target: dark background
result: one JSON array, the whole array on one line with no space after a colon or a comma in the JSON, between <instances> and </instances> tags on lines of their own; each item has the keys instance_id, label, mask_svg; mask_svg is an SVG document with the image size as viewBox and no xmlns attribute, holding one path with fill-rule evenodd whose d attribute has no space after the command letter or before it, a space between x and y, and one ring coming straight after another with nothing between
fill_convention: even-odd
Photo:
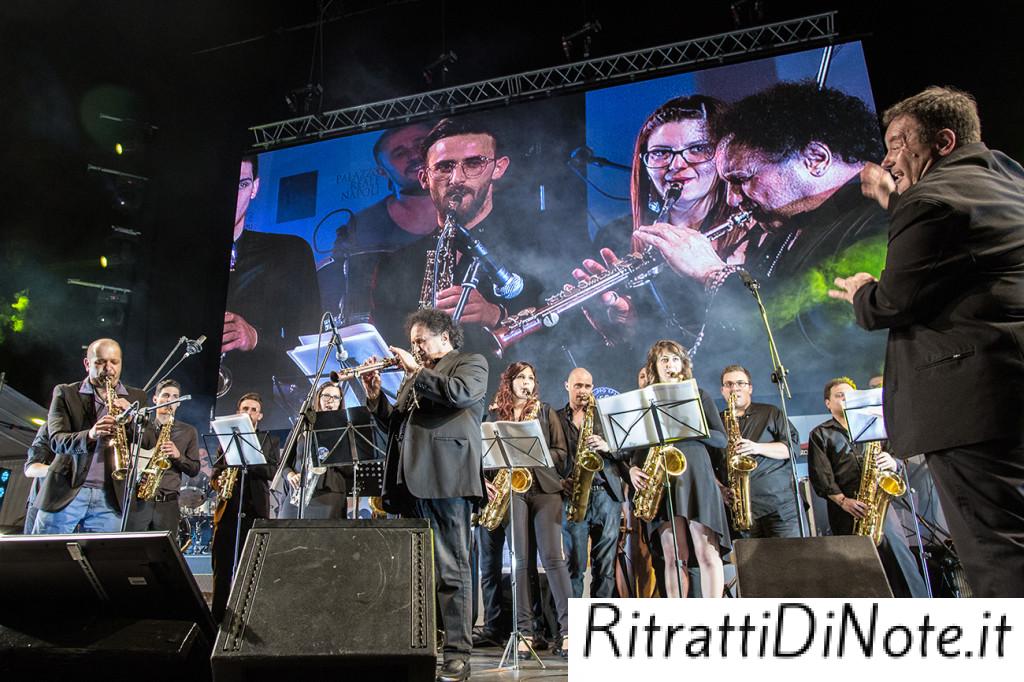
<instances>
[{"instance_id":1,"label":"dark background","mask_svg":"<svg viewBox=\"0 0 1024 682\"><path fill-rule=\"evenodd\" d=\"M312 111L333 109L566 63L560 38L596 18L604 28L592 38L591 58L716 34L737 28L728 2L686 3L630 2L613 9L604 3L573 2L501 7L493 3L407 1L179 2L132 1L10 0L0 5L0 155L4 174L0 226L0 310L7 314L17 292L28 288L30 303L24 332L2 327L0 366L12 386L46 406L54 383L80 379L82 348L93 338L110 335L124 343L126 381L142 386L180 336L211 338L203 354L188 360L175 375L190 393L213 396L217 367L238 159L254 140L246 127L296 116L285 103L287 93L310 82L323 84L323 94L309 102ZM746 27L835 9L841 37L863 39L876 100L881 108L930 84L951 84L971 91L979 100L986 143L1024 159L1018 100L1022 80L1017 33L1024 11L979 1L953 12L930 6L843 2L761 2L761 17L755 16L753 1L739 7ZM125 128L98 120L99 112L149 123L160 127L136 160L111 154L113 142L125 138ZM98 301L98 290L66 285L70 277L133 289L127 304ZM145 188L116 187L109 175L85 172L89 164L149 176ZM459 58L429 86L422 76L423 68L449 49ZM202 424L211 406L208 398L186 407L181 417ZM140 238L111 240L111 223L139 230ZM99 255L134 257L134 262L100 269ZM320 41L314 26L322 8L325 21ZM113 197L120 196L131 210L110 208ZM572 60L583 57L577 40Z\"/></svg>"}]
</instances>

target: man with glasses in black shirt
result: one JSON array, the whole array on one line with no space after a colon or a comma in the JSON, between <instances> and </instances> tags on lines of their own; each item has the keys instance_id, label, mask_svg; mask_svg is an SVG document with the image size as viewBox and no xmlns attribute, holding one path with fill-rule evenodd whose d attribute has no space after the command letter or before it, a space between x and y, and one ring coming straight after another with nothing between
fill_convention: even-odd
<instances>
[{"instance_id":1,"label":"man with glasses in black shirt","mask_svg":"<svg viewBox=\"0 0 1024 682\"><path fill-rule=\"evenodd\" d=\"M750 529L741 533L746 537L754 538L769 537L800 537L798 511L794 494L789 458L798 456L800 448L799 433L793 425L789 423L789 444L787 448L786 423L782 411L773 405L752 402L753 385L749 371L742 366L733 364L723 369L721 375L721 393L727 402L732 395L735 399L734 411L739 426L741 438L736 448L737 454L752 456L758 465L749 475L751 506L753 523ZM721 480L726 480L726 450L715 450L719 461Z\"/></svg>"}]
</instances>

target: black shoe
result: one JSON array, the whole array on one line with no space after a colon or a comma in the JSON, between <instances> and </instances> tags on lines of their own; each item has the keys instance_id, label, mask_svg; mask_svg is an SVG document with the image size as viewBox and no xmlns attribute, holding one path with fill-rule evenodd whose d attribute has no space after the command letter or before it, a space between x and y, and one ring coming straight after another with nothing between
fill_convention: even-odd
<instances>
[{"instance_id":1,"label":"black shoe","mask_svg":"<svg viewBox=\"0 0 1024 682\"><path fill-rule=\"evenodd\" d=\"M472 638L472 643L474 647L493 647L503 645L500 634L492 630L484 628L474 631Z\"/></svg>"},{"instance_id":2,"label":"black shoe","mask_svg":"<svg viewBox=\"0 0 1024 682\"><path fill-rule=\"evenodd\" d=\"M459 682L469 679L471 670L469 661L460 659L450 659L445 662L436 677L436 682Z\"/></svg>"},{"instance_id":3,"label":"black shoe","mask_svg":"<svg viewBox=\"0 0 1024 682\"><path fill-rule=\"evenodd\" d=\"M566 659L568 658L567 636L559 636L555 641L553 652L554 654Z\"/></svg>"},{"instance_id":4,"label":"black shoe","mask_svg":"<svg viewBox=\"0 0 1024 682\"><path fill-rule=\"evenodd\" d=\"M550 643L542 633L537 632L532 635L531 640L531 645L536 652L544 651L548 650Z\"/></svg>"}]
</instances>

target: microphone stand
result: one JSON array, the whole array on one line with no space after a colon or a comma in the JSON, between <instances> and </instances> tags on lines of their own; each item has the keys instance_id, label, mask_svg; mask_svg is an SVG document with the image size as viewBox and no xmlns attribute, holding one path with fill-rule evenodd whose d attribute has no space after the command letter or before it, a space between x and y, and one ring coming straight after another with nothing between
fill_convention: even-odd
<instances>
[{"instance_id":1,"label":"microphone stand","mask_svg":"<svg viewBox=\"0 0 1024 682\"><path fill-rule=\"evenodd\" d=\"M472 290L477 289L479 282L479 269L481 264L479 257L473 256L470 264L463 278L461 285L462 289L459 300L456 307L453 312L452 317L454 323L458 323L464 311L465 306Z\"/></svg>"},{"instance_id":2,"label":"microphone stand","mask_svg":"<svg viewBox=\"0 0 1024 682\"><path fill-rule=\"evenodd\" d=\"M766 331L773 368L771 380L777 387L779 394L779 400L784 420L786 444L788 450L792 447L792 436L786 403L786 399L791 397L787 376L789 370L784 367L776 344L768 318L767 312L760 294L760 284L745 271L741 270L740 274L745 286L749 289L757 304L760 317ZM796 506L800 537L808 537L807 525L799 494L798 475L796 459L796 455L790 450L789 461L793 496Z\"/></svg>"},{"instance_id":3,"label":"microphone stand","mask_svg":"<svg viewBox=\"0 0 1024 682\"><path fill-rule=\"evenodd\" d=\"M135 406L129 420L133 430L133 442L131 446L130 464L125 479L125 489L122 501L121 532L126 532L128 520L131 510L131 504L136 488L136 480L141 447L142 432L148 422L150 413L155 413L157 409L190 400L192 395L188 394L173 400L162 403L158 406L142 407Z\"/></svg>"},{"instance_id":4,"label":"microphone stand","mask_svg":"<svg viewBox=\"0 0 1024 682\"><path fill-rule=\"evenodd\" d=\"M171 374L184 360L193 355L198 354L201 350L201 341L197 344L190 342L187 338L183 336L177 342L165 358L153 375L141 390L148 394L149 390L160 380L162 380ZM186 345L186 351L182 356L167 372L160 376L161 372L171 358L183 344ZM201 340L205 340L205 336L203 336Z\"/></svg>"},{"instance_id":5,"label":"microphone stand","mask_svg":"<svg viewBox=\"0 0 1024 682\"><path fill-rule=\"evenodd\" d=\"M340 338L335 331L328 343L325 354L321 360L314 380L311 384L310 389L299 410L296 421L291 430L283 448L279 466L271 485L272 490L278 484L292 452L296 449L298 438L303 434L307 435L307 449L313 446L309 434L315 429L316 413L314 402L316 393L332 348L339 353L341 346ZM306 460L305 456L300 466L300 486L304 487L300 494L298 513L299 520L303 517L302 500L304 493ZM323 317L320 324L323 329Z\"/></svg>"}]
</instances>

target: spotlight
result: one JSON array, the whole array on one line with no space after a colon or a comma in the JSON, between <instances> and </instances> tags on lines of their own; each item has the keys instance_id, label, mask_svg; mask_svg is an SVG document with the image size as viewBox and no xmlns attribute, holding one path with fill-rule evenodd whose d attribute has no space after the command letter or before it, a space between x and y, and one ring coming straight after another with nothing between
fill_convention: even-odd
<instances>
[{"instance_id":1,"label":"spotlight","mask_svg":"<svg viewBox=\"0 0 1024 682\"><path fill-rule=\"evenodd\" d=\"M38 417L33 417L28 420L32 423L37 426L42 426L47 423L45 419Z\"/></svg>"},{"instance_id":2,"label":"spotlight","mask_svg":"<svg viewBox=\"0 0 1024 682\"><path fill-rule=\"evenodd\" d=\"M452 50L450 50L440 55L423 69L422 74L424 80L428 85L432 85L437 74L440 73L442 85L444 83L449 70L449 66L458 61L458 55Z\"/></svg>"},{"instance_id":3,"label":"spotlight","mask_svg":"<svg viewBox=\"0 0 1024 682\"><path fill-rule=\"evenodd\" d=\"M323 93L323 87L318 83L316 84L310 84L291 90L285 97L285 102L291 112L297 115L302 115L309 114L314 108L314 98L320 98Z\"/></svg>"},{"instance_id":4,"label":"spotlight","mask_svg":"<svg viewBox=\"0 0 1024 682\"><path fill-rule=\"evenodd\" d=\"M583 26L571 33L562 37L561 42L563 52L567 60L572 60L572 55L573 41L582 37L582 56L585 60L590 57L590 54L593 36L601 31L602 27L599 21L595 20L586 22Z\"/></svg>"},{"instance_id":5,"label":"spotlight","mask_svg":"<svg viewBox=\"0 0 1024 682\"><path fill-rule=\"evenodd\" d=\"M102 268L106 269L108 267L109 263L107 256L103 255L105 256L100 256L99 262L101 267Z\"/></svg>"},{"instance_id":6,"label":"spotlight","mask_svg":"<svg viewBox=\"0 0 1024 682\"><path fill-rule=\"evenodd\" d=\"M133 119L114 116L108 114L100 113L98 118L108 123L113 134L111 135L116 141L113 147L115 154L119 156L127 156L143 150L147 144L155 135L158 130L157 126Z\"/></svg>"}]
</instances>

